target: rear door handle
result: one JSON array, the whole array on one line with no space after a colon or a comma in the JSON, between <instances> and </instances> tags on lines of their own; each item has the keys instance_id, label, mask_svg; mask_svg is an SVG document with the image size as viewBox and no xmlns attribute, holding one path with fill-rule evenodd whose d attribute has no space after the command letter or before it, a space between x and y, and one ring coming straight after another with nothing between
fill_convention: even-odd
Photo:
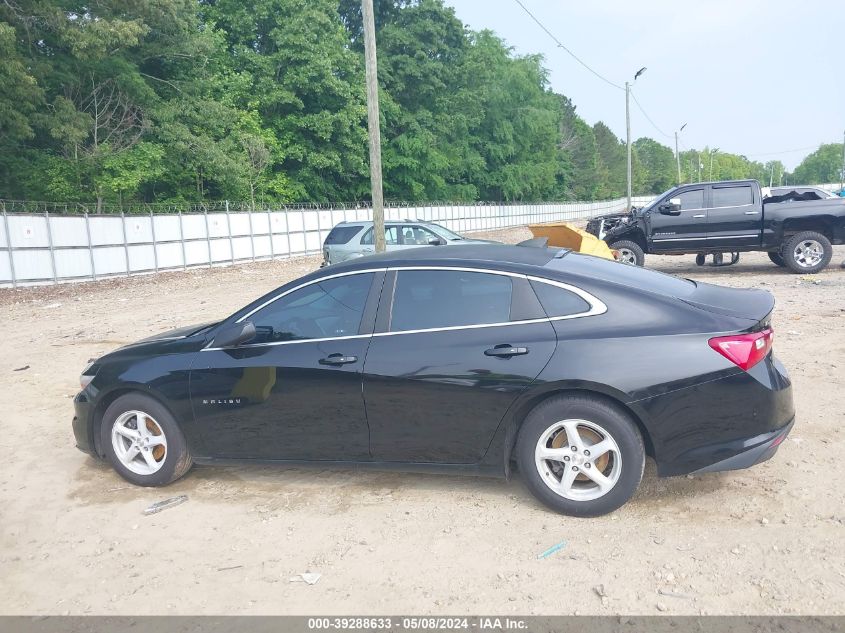
<instances>
[{"instance_id":1,"label":"rear door handle","mask_svg":"<svg viewBox=\"0 0 845 633\"><path fill-rule=\"evenodd\" d=\"M516 347L506 344L502 345L498 345L493 348L485 350L484 354L488 356L503 357L507 358L518 355L523 355L529 352L528 348L524 347Z\"/></svg>"},{"instance_id":2,"label":"rear door handle","mask_svg":"<svg viewBox=\"0 0 845 633\"><path fill-rule=\"evenodd\" d=\"M341 354L332 354L327 357L319 360L319 363L323 365L337 366L341 366L345 364L354 363L358 360L357 356L345 356Z\"/></svg>"},{"instance_id":3,"label":"rear door handle","mask_svg":"<svg viewBox=\"0 0 845 633\"><path fill-rule=\"evenodd\" d=\"M703 218L707 216L704 214L698 214L691 216L694 218Z\"/></svg>"},{"instance_id":4,"label":"rear door handle","mask_svg":"<svg viewBox=\"0 0 845 633\"><path fill-rule=\"evenodd\" d=\"M756 215L760 212L756 211L747 211L746 210L745 215Z\"/></svg>"}]
</instances>

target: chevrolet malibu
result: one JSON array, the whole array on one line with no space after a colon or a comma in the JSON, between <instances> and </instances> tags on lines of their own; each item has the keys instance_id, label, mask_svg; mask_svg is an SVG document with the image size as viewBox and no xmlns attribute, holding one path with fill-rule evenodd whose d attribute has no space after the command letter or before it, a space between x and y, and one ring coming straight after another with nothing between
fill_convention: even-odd
<instances>
[{"instance_id":1,"label":"chevrolet malibu","mask_svg":"<svg viewBox=\"0 0 845 633\"><path fill-rule=\"evenodd\" d=\"M165 333L112 352L90 364L81 374L82 390L75 398L74 432L78 448L105 459L127 480L141 486L163 486L185 475L192 465L242 461L405 469L509 477L515 465L530 492L550 508L569 515L594 516L613 511L630 499L640 483L647 455L655 460L659 476L746 468L771 457L794 425L791 381L772 351L772 295L762 290L734 289L699 283L564 250L530 246L458 245L434 249L423 248L362 258L318 271L273 290L220 322Z\"/></svg>"}]
</instances>

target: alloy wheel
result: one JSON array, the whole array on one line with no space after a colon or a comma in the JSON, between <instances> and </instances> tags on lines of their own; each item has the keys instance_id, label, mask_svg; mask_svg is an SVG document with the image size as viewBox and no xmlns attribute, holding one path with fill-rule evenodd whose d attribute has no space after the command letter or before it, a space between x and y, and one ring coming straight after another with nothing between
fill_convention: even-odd
<instances>
[{"instance_id":1,"label":"alloy wheel","mask_svg":"<svg viewBox=\"0 0 845 633\"><path fill-rule=\"evenodd\" d=\"M618 249L618 256L617 261L627 264L632 265L636 265L636 254L631 250L626 248Z\"/></svg>"},{"instance_id":2,"label":"alloy wheel","mask_svg":"<svg viewBox=\"0 0 845 633\"><path fill-rule=\"evenodd\" d=\"M817 240L810 239L800 241L794 248L793 253L795 262L802 268L811 268L819 264L822 260L824 256L824 247Z\"/></svg>"},{"instance_id":3,"label":"alloy wheel","mask_svg":"<svg viewBox=\"0 0 845 633\"><path fill-rule=\"evenodd\" d=\"M141 475L150 475L159 471L166 459L167 453L167 439L161 427L153 417L142 411L133 410L122 413L113 424L111 434L112 444L115 454L123 466L132 472Z\"/></svg>"},{"instance_id":4,"label":"alloy wheel","mask_svg":"<svg viewBox=\"0 0 845 633\"><path fill-rule=\"evenodd\" d=\"M619 480L622 468L621 450L609 432L596 423L579 419L566 419L550 425L538 440L535 449L535 463L541 479L555 493L567 499L578 501L591 501L599 498L610 492Z\"/></svg>"}]
</instances>

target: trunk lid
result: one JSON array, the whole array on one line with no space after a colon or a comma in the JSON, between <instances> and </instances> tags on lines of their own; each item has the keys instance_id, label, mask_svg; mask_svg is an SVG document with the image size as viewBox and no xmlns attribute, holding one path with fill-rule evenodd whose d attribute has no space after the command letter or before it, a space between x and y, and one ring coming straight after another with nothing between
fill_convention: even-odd
<instances>
[{"instance_id":1,"label":"trunk lid","mask_svg":"<svg viewBox=\"0 0 845 633\"><path fill-rule=\"evenodd\" d=\"M773 295L768 291L760 289L744 289L719 286L701 282L697 282L695 290L689 295L680 299L699 309L729 317L745 319L755 323L759 323L763 326L767 324L775 304Z\"/></svg>"}]
</instances>

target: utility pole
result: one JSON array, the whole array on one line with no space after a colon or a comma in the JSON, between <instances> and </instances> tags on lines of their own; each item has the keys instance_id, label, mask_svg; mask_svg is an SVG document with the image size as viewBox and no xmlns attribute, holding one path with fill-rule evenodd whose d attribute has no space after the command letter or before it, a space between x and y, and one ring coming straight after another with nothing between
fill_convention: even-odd
<instances>
[{"instance_id":1,"label":"utility pole","mask_svg":"<svg viewBox=\"0 0 845 633\"><path fill-rule=\"evenodd\" d=\"M367 102L369 145L370 168L374 230L374 243L376 252L385 252L384 210L381 159L380 136L380 125L378 95L377 61L374 19L373 0L362 0L362 11L364 38L367 93Z\"/></svg>"},{"instance_id":2,"label":"utility pole","mask_svg":"<svg viewBox=\"0 0 845 633\"><path fill-rule=\"evenodd\" d=\"M845 188L845 173L845 132L843 135L843 164L842 171L840 177L840 193L844 187Z\"/></svg>"},{"instance_id":3,"label":"utility pole","mask_svg":"<svg viewBox=\"0 0 845 633\"><path fill-rule=\"evenodd\" d=\"M681 171L679 149L679 133L685 128L687 124L685 122L675 133L675 148L676 152L677 172L677 184L680 185L681 183Z\"/></svg>"},{"instance_id":4,"label":"utility pole","mask_svg":"<svg viewBox=\"0 0 845 633\"><path fill-rule=\"evenodd\" d=\"M714 154L718 152L720 148L710 149L710 158L709 177L709 181L713 181L713 158Z\"/></svg>"},{"instance_id":5,"label":"utility pole","mask_svg":"<svg viewBox=\"0 0 845 633\"><path fill-rule=\"evenodd\" d=\"M625 85L626 101L626 122L627 156L627 209L630 214L632 207L632 151L631 138L630 115L630 89L631 83L626 81ZM633 81L635 82L638 77L645 72L646 68L644 67L635 73Z\"/></svg>"},{"instance_id":6,"label":"utility pole","mask_svg":"<svg viewBox=\"0 0 845 633\"><path fill-rule=\"evenodd\" d=\"M630 214L632 207L632 156L631 139L630 116L630 84L626 81L625 85L626 97L626 133L627 155L627 209Z\"/></svg>"}]
</instances>

